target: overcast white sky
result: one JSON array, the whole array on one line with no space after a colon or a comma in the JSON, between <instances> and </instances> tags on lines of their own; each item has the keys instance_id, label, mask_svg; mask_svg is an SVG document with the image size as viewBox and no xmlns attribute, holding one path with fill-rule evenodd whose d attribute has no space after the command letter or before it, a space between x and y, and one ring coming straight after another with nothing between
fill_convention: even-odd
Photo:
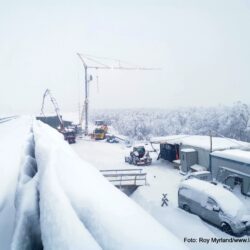
<instances>
[{"instance_id":1,"label":"overcast white sky","mask_svg":"<svg viewBox=\"0 0 250 250\"><path fill-rule=\"evenodd\" d=\"M43 93L47 87L53 92L62 111L76 111L79 101L83 94L84 71L76 52L121 59L139 65L153 67L161 67L162 71L120 71L108 70L98 71L99 83L99 92L95 80L91 83L90 104L92 108L118 108L151 107L170 108L178 106L207 106L221 104L231 104L238 100L249 103L250 91L250 0L175 0L149 1L145 0L109 1L40 0L5 0L0 0L0 113L20 113L39 112Z\"/></svg>"}]
</instances>

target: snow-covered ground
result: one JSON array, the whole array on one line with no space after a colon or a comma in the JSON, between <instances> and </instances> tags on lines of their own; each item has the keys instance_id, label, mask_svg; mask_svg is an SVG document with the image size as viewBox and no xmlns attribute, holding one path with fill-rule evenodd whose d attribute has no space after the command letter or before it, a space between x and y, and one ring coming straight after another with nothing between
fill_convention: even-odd
<instances>
[{"instance_id":1,"label":"snow-covered ground","mask_svg":"<svg viewBox=\"0 0 250 250\"><path fill-rule=\"evenodd\" d=\"M177 192L178 186L183 177L172 166L163 161L156 161L157 154L153 153L153 165L143 168L147 175L148 185L138 188L130 198L118 190L101 175L98 170L103 169L127 169L136 167L124 163L124 157L130 150L123 144L110 144L103 141L93 141L89 139L79 139L77 143L69 146L58 132L36 121L32 129L32 119L28 117L22 117L0 124L0 171L0 249L41 249L41 241L44 249L180 249L184 248L183 242L188 239L232 238L216 228L203 221L198 217L181 210L177 206ZM184 242L190 249L222 249L230 247L236 249L248 249L250 243L192 243ZM161 208L162 193L167 193L169 201L169 206ZM240 195L238 189L236 193L250 209L250 199Z\"/></svg>"},{"instance_id":2,"label":"snow-covered ground","mask_svg":"<svg viewBox=\"0 0 250 250\"><path fill-rule=\"evenodd\" d=\"M173 233L183 242L185 238L191 239L192 238L197 239L201 238L206 239L210 239L214 237L219 238L230 238L231 236L227 235L217 228L205 222L195 215L186 212L178 208L177 195L179 184L183 177L178 170L173 168L173 166L165 161L157 161L156 158L157 157L156 153L151 153L153 160L152 166L142 167L147 174L147 179L148 185L138 188L130 197L140 205L166 228ZM98 170L109 169L115 169L134 168L136 167L125 163L124 160L124 156L131 150L122 144L110 144L104 141L95 141L87 139L78 140L72 147L81 158L93 164ZM201 249L201 247L205 249L223 249L226 247L231 247L234 249L249 249L250 243L222 243L218 244L209 242L211 243L208 244L204 242L196 243L189 243L185 243L190 249ZM161 199L163 193L167 193L169 203L169 207L161 207ZM250 199L243 196L236 190L237 194L250 210Z\"/></svg>"}]
</instances>

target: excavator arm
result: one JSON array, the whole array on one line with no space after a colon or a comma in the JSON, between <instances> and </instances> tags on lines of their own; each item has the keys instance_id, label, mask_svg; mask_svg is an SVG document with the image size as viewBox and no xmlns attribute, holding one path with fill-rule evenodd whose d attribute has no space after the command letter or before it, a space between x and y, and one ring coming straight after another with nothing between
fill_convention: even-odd
<instances>
[{"instance_id":1,"label":"excavator arm","mask_svg":"<svg viewBox=\"0 0 250 250\"><path fill-rule=\"evenodd\" d=\"M48 89L47 88L43 95L43 98L41 110L41 114L45 116L44 111L45 101L47 96L51 97L50 98L51 103L52 102L54 109L59 121L60 125L60 129L61 131L65 131L64 123L63 122L62 118L60 114L60 110L56 100L51 93L52 92Z\"/></svg>"}]
</instances>

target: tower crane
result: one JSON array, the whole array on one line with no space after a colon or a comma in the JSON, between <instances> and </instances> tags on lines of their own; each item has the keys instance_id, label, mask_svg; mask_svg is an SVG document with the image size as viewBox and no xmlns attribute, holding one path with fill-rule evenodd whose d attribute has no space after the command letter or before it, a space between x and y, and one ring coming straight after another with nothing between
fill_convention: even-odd
<instances>
[{"instance_id":1,"label":"tower crane","mask_svg":"<svg viewBox=\"0 0 250 250\"><path fill-rule=\"evenodd\" d=\"M88 71L89 69L93 69L100 70L98 69L105 70L160 70L160 68L154 68L135 66L123 66L122 63L128 63L122 61L118 59L113 59L101 57L98 57L80 53L77 53L77 55L81 61L83 65L85 78L84 77L85 94L84 109L84 113L82 110L80 122L84 121L83 120L83 112L85 115L85 135L88 135L88 120L89 112L88 108L89 104L89 90L88 83L93 80L92 74L91 76L90 74L88 78ZM111 60L115 62L115 66L110 66L104 63L99 61L99 59L106 60ZM87 65L87 61L91 61L90 65L89 62ZM80 123L80 127L81 125L83 123Z\"/></svg>"}]
</instances>

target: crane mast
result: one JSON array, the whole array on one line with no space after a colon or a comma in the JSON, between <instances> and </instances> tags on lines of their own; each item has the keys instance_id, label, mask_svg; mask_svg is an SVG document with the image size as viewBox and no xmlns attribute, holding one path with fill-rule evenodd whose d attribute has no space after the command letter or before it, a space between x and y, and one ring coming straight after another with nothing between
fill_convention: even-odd
<instances>
[{"instance_id":1,"label":"crane mast","mask_svg":"<svg viewBox=\"0 0 250 250\"><path fill-rule=\"evenodd\" d=\"M103 63L92 58L99 58L93 56L77 53L77 55L83 64L85 77L84 79L85 93L84 109L85 119L85 135L88 135L88 120L89 112L88 108L89 104L88 88L88 84L92 79L92 74L88 80L88 69L94 69L99 70L97 69L106 70L160 70L160 68L151 68L136 66L135 67L129 66L122 66L121 64L121 60L113 59L106 58L106 59L111 60L118 62L118 66L110 66ZM86 59L95 63L100 65L91 65L86 63ZM81 123L80 126L82 125Z\"/></svg>"}]
</instances>

